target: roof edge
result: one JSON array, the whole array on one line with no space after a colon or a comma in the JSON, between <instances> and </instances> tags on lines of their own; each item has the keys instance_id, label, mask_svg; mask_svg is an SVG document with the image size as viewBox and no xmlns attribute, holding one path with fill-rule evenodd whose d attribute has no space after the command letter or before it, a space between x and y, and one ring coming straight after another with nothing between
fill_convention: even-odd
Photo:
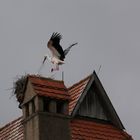
<instances>
[{"instance_id":1,"label":"roof edge","mask_svg":"<svg viewBox=\"0 0 140 140\"><path fill-rule=\"evenodd\" d=\"M68 89L69 90L73 88L79 84L80 83L84 81L85 81L93 75L91 74L89 75L83 79L78 82L77 82L66 89Z\"/></svg>"},{"instance_id":2,"label":"roof edge","mask_svg":"<svg viewBox=\"0 0 140 140\"><path fill-rule=\"evenodd\" d=\"M47 80L51 81L64 83L64 81L62 80L57 80L50 77L46 77L36 74L38 75L32 74L28 74L27 77L30 78L30 77L33 78L38 78L43 80Z\"/></svg>"},{"instance_id":3,"label":"roof edge","mask_svg":"<svg viewBox=\"0 0 140 140\"><path fill-rule=\"evenodd\" d=\"M94 70L93 74L95 78L95 83L98 83L102 90L102 97L103 95L105 100L106 98L107 102L105 102L110 111L110 112L108 113L113 114L113 116L116 122L117 122L117 126L122 129L126 129L125 128L122 123L113 105L106 92L102 84L95 71Z\"/></svg>"},{"instance_id":4,"label":"roof edge","mask_svg":"<svg viewBox=\"0 0 140 140\"><path fill-rule=\"evenodd\" d=\"M0 131L14 123L15 123L19 120L22 119L22 116L18 118L13 120L13 121L10 122L4 125L0 128Z\"/></svg>"},{"instance_id":5,"label":"roof edge","mask_svg":"<svg viewBox=\"0 0 140 140\"><path fill-rule=\"evenodd\" d=\"M79 108L79 107L81 104L88 91L92 84L94 80L93 74L89 75L91 76L84 90L78 100L73 110L72 111L71 115L72 115L73 118L76 114L76 113ZM88 76L87 78L89 78ZM85 79L86 79L86 78L85 77Z\"/></svg>"}]
</instances>

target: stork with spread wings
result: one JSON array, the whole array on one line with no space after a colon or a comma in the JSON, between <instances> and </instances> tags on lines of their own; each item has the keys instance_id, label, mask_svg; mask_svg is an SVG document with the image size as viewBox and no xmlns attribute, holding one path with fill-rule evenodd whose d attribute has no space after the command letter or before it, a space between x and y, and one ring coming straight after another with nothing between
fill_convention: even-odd
<instances>
[{"instance_id":1,"label":"stork with spread wings","mask_svg":"<svg viewBox=\"0 0 140 140\"><path fill-rule=\"evenodd\" d=\"M77 43L72 44L66 49L64 51L60 44L60 40L62 39L62 35L56 32L57 33L53 33L50 39L51 40L49 40L47 45L50 50L52 54L51 58L49 55L47 55L45 56L43 61L43 65L46 59L48 59L51 63L55 65L55 68L52 68L51 71L52 72L56 70L59 70L59 65L65 64L64 63L64 61L65 57L73 46L79 44Z\"/></svg>"}]
</instances>

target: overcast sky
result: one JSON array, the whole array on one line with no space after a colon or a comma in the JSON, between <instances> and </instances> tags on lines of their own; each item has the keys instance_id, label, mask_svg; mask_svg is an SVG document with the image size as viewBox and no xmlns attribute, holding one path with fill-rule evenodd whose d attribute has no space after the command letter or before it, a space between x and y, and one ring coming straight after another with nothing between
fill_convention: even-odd
<instances>
[{"instance_id":1,"label":"overcast sky","mask_svg":"<svg viewBox=\"0 0 140 140\"><path fill-rule=\"evenodd\" d=\"M61 45L65 48L73 42L79 42L78 46L73 47L66 59L66 63L59 72L54 75L55 78L60 78L61 71L64 71L65 77L65 84L69 86L80 80L90 74L94 70L98 71L100 65L102 66L99 75L99 77L119 116L126 129L126 131L132 135L135 140L139 140L140 136L139 129L140 131L140 105L139 101L140 97L140 38L140 1L136 0L60 0L0 0L0 77L0 127L22 115L14 96L11 98L13 83L16 79L16 77L27 73L32 74L37 74L43 58L44 54L49 53L49 51L46 47L47 42L53 32L59 32L63 35L63 39ZM48 62L40 72L44 76L51 76L50 70L51 66Z\"/></svg>"}]
</instances>

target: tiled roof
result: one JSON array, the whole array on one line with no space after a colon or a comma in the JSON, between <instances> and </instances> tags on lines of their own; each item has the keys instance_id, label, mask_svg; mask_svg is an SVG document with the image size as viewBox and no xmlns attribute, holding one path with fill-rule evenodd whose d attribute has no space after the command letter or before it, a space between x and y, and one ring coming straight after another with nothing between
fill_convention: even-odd
<instances>
[{"instance_id":1,"label":"tiled roof","mask_svg":"<svg viewBox=\"0 0 140 140\"><path fill-rule=\"evenodd\" d=\"M117 128L110 124L96 123L98 122L86 120L80 119L74 119L73 121L72 119L70 126L71 124L71 128L72 140L132 140L132 137L125 132L121 130L117 129Z\"/></svg>"},{"instance_id":2,"label":"tiled roof","mask_svg":"<svg viewBox=\"0 0 140 140\"><path fill-rule=\"evenodd\" d=\"M60 81L51 79L38 76L34 75L29 75L28 78L28 80L30 80L33 86L33 88L37 94L41 96L45 96L53 98L63 99L64 100L69 100L70 98L69 109L69 113L71 113L75 106L79 98L83 92L91 77L91 75L90 75L84 79L80 81L72 86L68 88L66 88L63 81Z\"/></svg>"},{"instance_id":3,"label":"tiled roof","mask_svg":"<svg viewBox=\"0 0 140 140\"><path fill-rule=\"evenodd\" d=\"M1 128L0 129L0 140L23 140L23 126L21 122L22 120L21 116L20 118L17 119L13 121Z\"/></svg>"},{"instance_id":4,"label":"tiled roof","mask_svg":"<svg viewBox=\"0 0 140 140\"><path fill-rule=\"evenodd\" d=\"M70 123L70 125L72 140L132 140L132 139L127 133L122 130L118 129L114 126L109 123L96 122L94 119L87 119L83 118L73 118ZM33 88L38 95L44 96L66 100L70 99L69 108L69 114L71 114L81 95L83 93L91 78L91 75L86 78L75 84L71 87L67 89L62 81L51 80L51 79L39 77L40 76L29 75L28 78L33 86ZM23 140L23 130L22 117L14 121L1 128L0 129L0 140Z\"/></svg>"},{"instance_id":5,"label":"tiled roof","mask_svg":"<svg viewBox=\"0 0 140 140\"><path fill-rule=\"evenodd\" d=\"M70 123L71 134L72 140L133 140L132 137L125 132L121 130L118 129L112 125L111 124L107 124L96 122L93 120L77 119L73 119ZM21 117L1 128L0 129L0 140L23 140L23 128L22 119Z\"/></svg>"},{"instance_id":6,"label":"tiled roof","mask_svg":"<svg viewBox=\"0 0 140 140\"><path fill-rule=\"evenodd\" d=\"M65 86L63 81L58 81L47 78L45 78L38 76L33 75L29 75L28 78L29 82L30 80L36 93L41 96L45 96L49 97L54 98L65 100L69 100L70 99L67 88Z\"/></svg>"},{"instance_id":7,"label":"tiled roof","mask_svg":"<svg viewBox=\"0 0 140 140\"><path fill-rule=\"evenodd\" d=\"M69 114L70 112L70 115L73 110L79 98L83 92L89 81L91 77L91 75L87 77L79 82L75 84L71 87L68 89L68 91L70 95L70 100L71 98L69 105Z\"/></svg>"}]
</instances>

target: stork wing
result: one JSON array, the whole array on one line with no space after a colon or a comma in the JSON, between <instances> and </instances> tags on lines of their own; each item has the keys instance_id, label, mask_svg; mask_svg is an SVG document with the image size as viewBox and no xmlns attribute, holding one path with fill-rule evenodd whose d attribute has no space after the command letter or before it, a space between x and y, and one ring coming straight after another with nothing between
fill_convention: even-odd
<instances>
[{"instance_id":1,"label":"stork wing","mask_svg":"<svg viewBox=\"0 0 140 140\"><path fill-rule=\"evenodd\" d=\"M48 47L51 51L53 55L54 56L62 60L64 60L65 56L64 57L64 52L62 48L59 43L61 42L59 41L63 38L62 37L59 33L55 32L57 33L53 33L48 43Z\"/></svg>"},{"instance_id":2,"label":"stork wing","mask_svg":"<svg viewBox=\"0 0 140 140\"><path fill-rule=\"evenodd\" d=\"M73 46L79 44L77 43L73 43L75 44L71 44L68 48L64 50L64 55L66 56L70 50Z\"/></svg>"},{"instance_id":3,"label":"stork wing","mask_svg":"<svg viewBox=\"0 0 140 140\"><path fill-rule=\"evenodd\" d=\"M61 39L62 39L62 35L60 35L60 34L56 32L57 33L53 33L50 39L53 43L53 45L58 45L59 44Z\"/></svg>"}]
</instances>

